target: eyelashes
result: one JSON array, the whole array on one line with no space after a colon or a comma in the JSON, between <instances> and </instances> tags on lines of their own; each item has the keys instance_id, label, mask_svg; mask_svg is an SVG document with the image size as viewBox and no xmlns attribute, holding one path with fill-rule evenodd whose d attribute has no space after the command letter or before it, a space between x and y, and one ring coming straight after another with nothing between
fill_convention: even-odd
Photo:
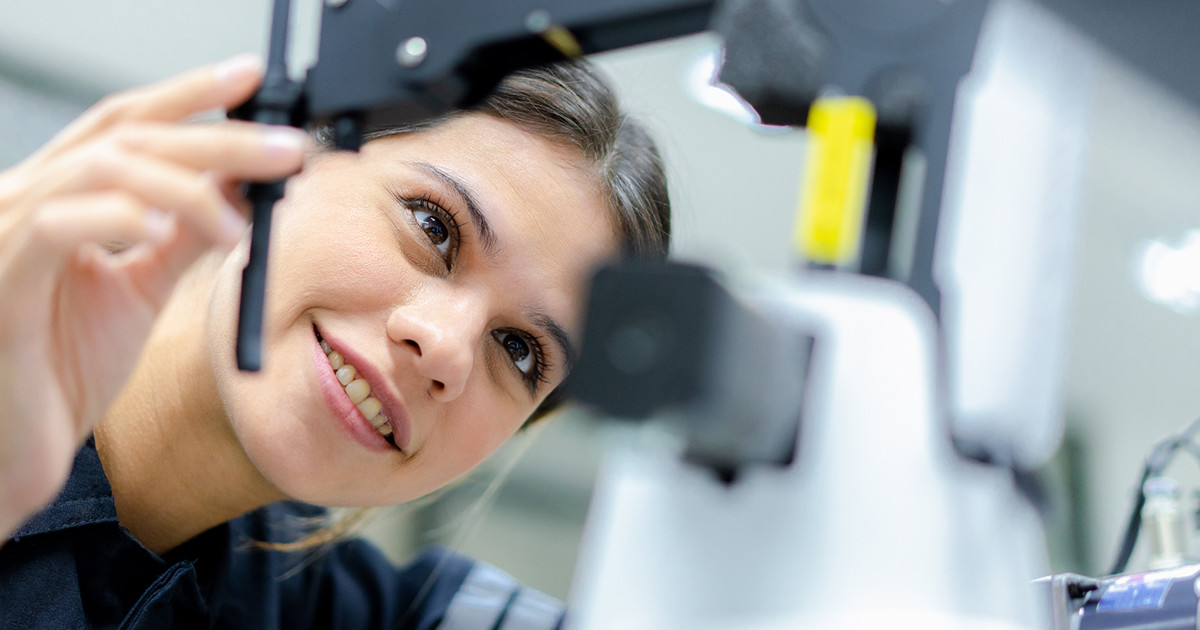
<instances>
[{"instance_id":1,"label":"eyelashes","mask_svg":"<svg viewBox=\"0 0 1200 630\"><path fill-rule=\"evenodd\" d=\"M391 194L399 205L410 213L412 222L427 238L431 247L443 261L447 273L452 272L464 241L462 226L456 212L447 209L446 205L431 195L407 196L392 189ZM548 373L551 367L541 337L524 330L503 327L492 332L493 338L508 359L508 364L535 395L541 383L549 383Z\"/></svg>"},{"instance_id":2,"label":"eyelashes","mask_svg":"<svg viewBox=\"0 0 1200 630\"><path fill-rule=\"evenodd\" d=\"M547 373L550 367L541 338L525 331L514 329L498 329L491 334L510 358L510 362L529 386L534 393L540 383L548 383Z\"/></svg>"},{"instance_id":3,"label":"eyelashes","mask_svg":"<svg viewBox=\"0 0 1200 630\"><path fill-rule=\"evenodd\" d=\"M451 271L463 240L461 226L456 213L446 209L444 205L429 197L409 198L394 194L401 205L411 212L415 224L426 236L443 261L447 271Z\"/></svg>"}]
</instances>

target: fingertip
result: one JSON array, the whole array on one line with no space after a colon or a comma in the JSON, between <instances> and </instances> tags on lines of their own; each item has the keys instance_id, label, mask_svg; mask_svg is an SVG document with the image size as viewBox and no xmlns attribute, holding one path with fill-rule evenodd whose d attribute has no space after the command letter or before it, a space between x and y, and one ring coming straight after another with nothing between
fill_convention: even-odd
<instances>
[{"instance_id":1,"label":"fingertip","mask_svg":"<svg viewBox=\"0 0 1200 630\"><path fill-rule=\"evenodd\" d=\"M251 53L241 53L217 64L214 69L214 75L220 86L227 90L243 89L249 86L256 85L263 75L264 67L262 60L258 55Z\"/></svg>"},{"instance_id":2,"label":"fingertip","mask_svg":"<svg viewBox=\"0 0 1200 630\"><path fill-rule=\"evenodd\" d=\"M297 128L282 126L267 126L262 133L262 146L267 157L279 160L293 160L298 163L302 160L310 145L310 139L307 133Z\"/></svg>"}]
</instances>

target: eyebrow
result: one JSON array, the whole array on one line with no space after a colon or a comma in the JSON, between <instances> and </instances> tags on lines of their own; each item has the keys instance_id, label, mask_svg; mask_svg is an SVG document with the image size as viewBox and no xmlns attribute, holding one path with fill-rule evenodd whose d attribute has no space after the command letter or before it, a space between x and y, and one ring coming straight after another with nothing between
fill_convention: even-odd
<instances>
[{"instance_id":1,"label":"eyebrow","mask_svg":"<svg viewBox=\"0 0 1200 630\"><path fill-rule=\"evenodd\" d=\"M484 253L491 255L497 251L498 245L495 234L491 227L474 194L466 185L450 174L436 166L425 162L415 162L411 165L432 175L451 187L458 193L467 209L484 249Z\"/></svg>"},{"instance_id":2,"label":"eyebrow","mask_svg":"<svg viewBox=\"0 0 1200 630\"><path fill-rule=\"evenodd\" d=\"M572 370L577 355L577 351L569 335L563 327L549 315L542 312L535 312L530 316L535 325L545 330L557 344L564 358L565 365L564 376Z\"/></svg>"},{"instance_id":3,"label":"eyebrow","mask_svg":"<svg viewBox=\"0 0 1200 630\"><path fill-rule=\"evenodd\" d=\"M410 164L432 175L451 187L459 194L470 215L486 255L494 255L498 250L499 244L493 231L473 192L464 184L449 173L430 163L418 161ZM577 350L565 328L547 313L540 311L532 311L530 318L536 327L544 329L559 347L565 363L564 375L570 372L577 357Z\"/></svg>"}]
</instances>

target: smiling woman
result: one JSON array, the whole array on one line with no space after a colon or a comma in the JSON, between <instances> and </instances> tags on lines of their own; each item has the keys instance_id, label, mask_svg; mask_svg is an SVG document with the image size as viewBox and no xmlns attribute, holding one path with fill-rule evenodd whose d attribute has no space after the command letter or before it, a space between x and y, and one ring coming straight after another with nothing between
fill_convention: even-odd
<instances>
[{"instance_id":1,"label":"smiling woman","mask_svg":"<svg viewBox=\"0 0 1200 630\"><path fill-rule=\"evenodd\" d=\"M245 548L244 539L286 542L295 539L285 514L319 514L319 506L374 506L405 502L426 495L471 470L527 422L561 403L559 388L574 361L587 277L596 264L622 254L664 257L670 225L665 179L658 155L644 131L621 115L611 91L586 64L565 64L512 76L480 107L412 128L375 130L359 154L308 148L293 131L234 122L205 126L175 124L195 110L236 104L253 90L261 72L252 61L238 59L154 87L107 99L36 156L0 178L0 282L7 304L0 348L11 365L28 356L20 373L6 373L0 405L0 529L16 531L0 551L0 626L9 627L141 626L297 627L343 625L430 628L452 612L455 590L476 571L468 560L439 552L406 569L394 569L366 542L345 540L283 580L290 558L276 550ZM233 355L239 276L248 252L243 223L233 210L238 180L278 177L300 167L302 152L309 154L277 210L265 322L267 363L259 374L238 372ZM96 246L113 239L127 243L117 255ZM49 251L57 262L36 269L32 259ZM27 520L59 487L71 468L59 498Z\"/></svg>"}]
</instances>

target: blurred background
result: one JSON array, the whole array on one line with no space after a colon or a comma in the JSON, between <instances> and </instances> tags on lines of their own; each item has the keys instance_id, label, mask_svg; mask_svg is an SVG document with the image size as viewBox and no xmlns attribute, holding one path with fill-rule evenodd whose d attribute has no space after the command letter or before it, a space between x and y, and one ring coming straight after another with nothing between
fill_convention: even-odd
<instances>
[{"instance_id":1,"label":"blurred background","mask_svg":"<svg viewBox=\"0 0 1200 630\"><path fill-rule=\"evenodd\" d=\"M1097 48L1083 183L1066 386L1066 432L1060 453L1045 471L1053 506L1047 516L1051 570L1101 574L1111 564L1145 454L1154 442L1200 416L1200 305L1186 287L1200 288L1200 253L1185 254L1190 233L1200 227L1200 113ZM790 263L789 237L806 141L802 131L753 129L700 103L714 95L701 87L711 74L717 39L702 35L605 55L597 60L615 81L629 109L653 128L668 160L675 214L675 256L712 264L733 277L786 271ZM269 7L268 0L106 0L41 0L34 2L0 1L0 168L16 164L101 95L158 79L244 51L265 52ZM368 530L400 562L429 541L447 544L504 568L531 585L562 598L567 595L595 472L610 434L578 413L568 412L523 435L467 479L433 499L384 514ZM302 33L294 57L300 64L310 58L318 0L298 0L296 22ZM1182 482L1188 512L1200 512L1200 475L1192 462L1178 461L1166 472ZM1200 556L1200 538L1192 527L1194 551ZM1190 237L1193 251L1200 246L1200 235Z\"/></svg>"}]
</instances>

